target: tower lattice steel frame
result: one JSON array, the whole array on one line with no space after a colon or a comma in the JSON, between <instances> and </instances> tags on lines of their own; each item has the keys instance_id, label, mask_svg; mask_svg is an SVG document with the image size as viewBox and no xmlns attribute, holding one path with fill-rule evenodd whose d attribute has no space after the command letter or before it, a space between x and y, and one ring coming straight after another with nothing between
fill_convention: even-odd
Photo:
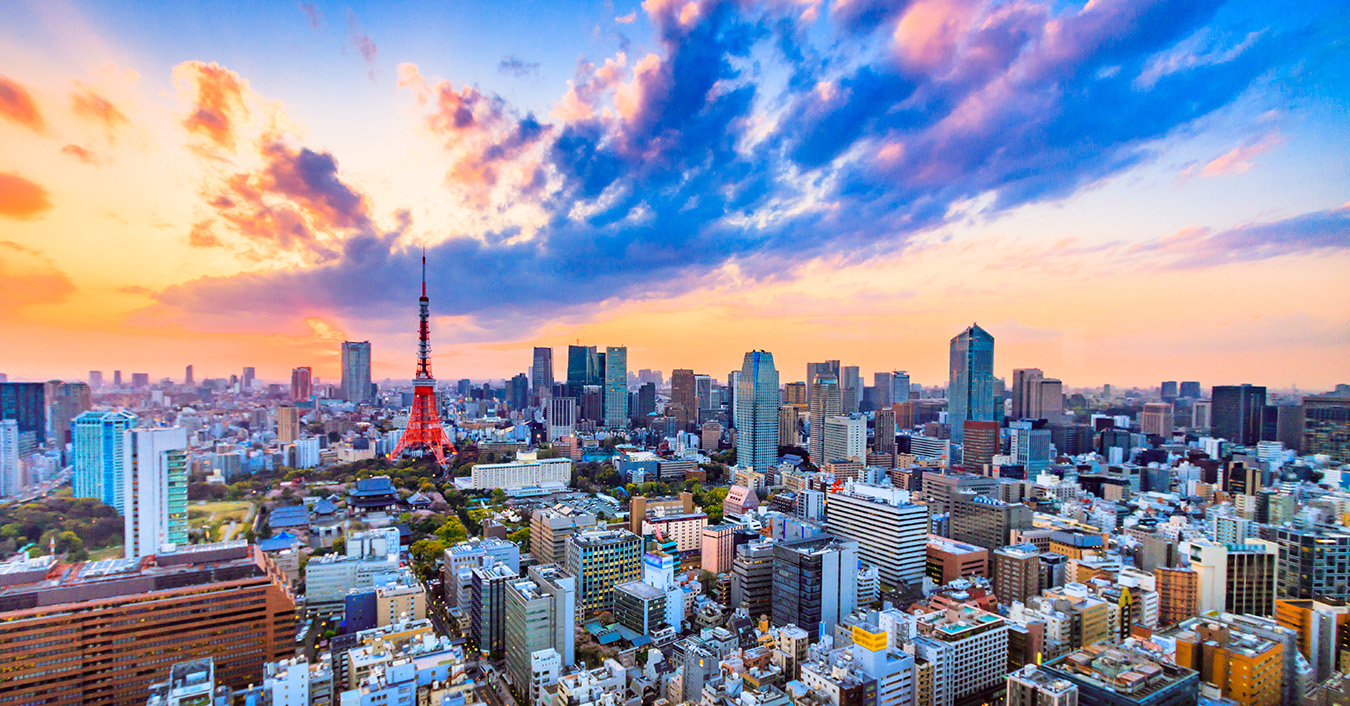
<instances>
[{"instance_id":1,"label":"tower lattice steel frame","mask_svg":"<svg viewBox=\"0 0 1350 706\"><path fill-rule=\"evenodd\" d=\"M456 454L453 444L447 435L439 418L434 379L431 372L429 333L429 300L426 290L426 259L424 250L422 261L422 285L419 303L419 337L418 360L414 382L414 397L406 430L389 456L390 460L396 460L408 451L420 448L434 455L441 467L447 465L447 448L450 456Z\"/></svg>"}]
</instances>

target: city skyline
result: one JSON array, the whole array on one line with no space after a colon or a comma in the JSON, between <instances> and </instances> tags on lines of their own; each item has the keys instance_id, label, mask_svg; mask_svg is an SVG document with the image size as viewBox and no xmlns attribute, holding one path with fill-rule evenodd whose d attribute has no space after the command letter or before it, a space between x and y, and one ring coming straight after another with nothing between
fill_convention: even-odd
<instances>
[{"instance_id":1,"label":"city skyline","mask_svg":"<svg viewBox=\"0 0 1350 706\"><path fill-rule=\"evenodd\" d=\"M740 350L773 350L783 370L841 355L868 371L907 367L919 382L943 379L940 350L953 333L975 320L1001 342L997 372L1039 366L1071 386L1196 378L1323 390L1350 376L1350 285L1340 274L1350 262L1350 178L1333 20L1320 5L1276 12L1258 2L1022 4L915 2L902 11L868 11L861 2L737 5L651 3L558 4L541 13L508 7L415 8L419 23L381 7L278 4L246 17L212 5L143 14L136 3L17 3L0 10L0 147L10 158L0 172L0 338L19 341L2 364L13 378L82 378L86 370L136 367L176 375L189 360L204 372L253 364L270 380L302 365L335 379L341 340L371 340L374 378L401 377L414 361L415 339L405 326L419 251L426 244L432 289L448 293L433 325L440 368L470 377L506 378L529 367L533 346L622 341L636 367L732 370ZM1318 296L1284 297L1273 289L1292 281L1319 281Z\"/></svg>"}]
</instances>

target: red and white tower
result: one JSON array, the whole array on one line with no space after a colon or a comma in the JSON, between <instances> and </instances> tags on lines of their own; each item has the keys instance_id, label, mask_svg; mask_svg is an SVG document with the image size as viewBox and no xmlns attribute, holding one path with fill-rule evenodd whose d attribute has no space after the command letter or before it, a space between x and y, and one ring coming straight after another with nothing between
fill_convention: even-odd
<instances>
[{"instance_id":1,"label":"red and white tower","mask_svg":"<svg viewBox=\"0 0 1350 706\"><path fill-rule=\"evenodd\" d=\"M451 441L446 434L439 416L435 388L435 381L431 372L429 334L429 300L426 290L426 259L424 251L422 259L422 289L419 301L419 337L418 360L414 382L414 397L406 430L395 448L389 455L390 460L396 460L406 452L416 450L432 453L442 467L447 464L447 451L453 457L455 450Z\"/></svg>"}]
</instances>

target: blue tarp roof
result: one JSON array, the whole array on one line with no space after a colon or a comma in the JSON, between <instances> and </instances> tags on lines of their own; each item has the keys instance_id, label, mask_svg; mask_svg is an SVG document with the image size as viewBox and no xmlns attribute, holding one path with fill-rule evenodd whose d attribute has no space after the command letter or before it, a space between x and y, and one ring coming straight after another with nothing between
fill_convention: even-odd
<instances>
[{"instance_id":1,"label":"blue tarp roof","mask_svg":"<svg viewBox=\"0 0 1350 706\"><path fill-rule=\"evenodd\" d=\"M272 510L268 521L270 526L274 528L300 526L309 526L309 513L305 506L301 505L278 507Z\"/></svg>"},{"instance_id":2,"label":"blue tarp roof","mask_svg":"<svg viewBox=\"0 0 1350 706\"><path fill-rule=\"evenodd\" d=\"M294 535L287 532L282 532L270 538L262 539L257 542L259 549L265 552L275 551L279 551L292 548L298 544L298 538Z\"/></svg>"}]
</instances>

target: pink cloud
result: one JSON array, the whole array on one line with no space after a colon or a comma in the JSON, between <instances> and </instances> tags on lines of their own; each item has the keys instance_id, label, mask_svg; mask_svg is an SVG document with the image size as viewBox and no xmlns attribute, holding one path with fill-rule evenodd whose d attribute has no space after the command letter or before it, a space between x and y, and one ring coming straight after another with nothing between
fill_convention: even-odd
<instances>
[{"instance_id":1,"label":"pink cloud","mask_svg":"<svg viewBox=\"0 0 1350 706\"><path fill-rule=\"evenodd\" d=\"M1280 143L1282 139L1277 133L1273 132L1266 135L1259 140L1241 145L1211 160L1198 170L1198 174L1203 177L1211 177L1230 174L1244 174L1252 168L1254 159Z\"/></svg>"},{"instance_id":2,"label":"pink cloud","mask_svg":"<svg viewBox=\"0 0 1350 706\"><path fill-rule=\"evenodd\" d=\"M61 153L72 157L86 164L95 165L100 163L99 158L92 152L78 145L72 144L67 144L60 149Z\"/></svg>"},{"instance_id":3,"label":"pink cloud","mask_svg":"<svg viewBox=\"0 0 1350 706\"><path fill-rule=\"evenodd\" d=\"M31 95L24 86L3 76L0 76L0 115L14 122L41 134L46 131L45 122Z\"/></svg>"},{"instance_id":4,"label":"pink cloud","mask_svg":"<svg viewBox=\"0 0 1350 706\"><path fill-rule=\"evenodd\" d=\"M368 75L371 80L375 80L375 62L378 51L377 47L371 38L362 31L354 17L349 17L349 43L360 55L368 67Z\"/></svg>"},{"instance_id":5,"label":"pink cloud","mask_svg":"<svg viewBox=\"0 0 1350 706\"><path fill-rule=\"evenodd\" d=\"M248 92L247 83L238 74L215 63L208 64L200 61L188 61L180 64L174 68L174 77L189 98L192 112L182 122L188 132L206 137L215 146L233 151L237 143L236 124L248 117L248 110L245 101Z\"/></svg>"}]
</instances>

